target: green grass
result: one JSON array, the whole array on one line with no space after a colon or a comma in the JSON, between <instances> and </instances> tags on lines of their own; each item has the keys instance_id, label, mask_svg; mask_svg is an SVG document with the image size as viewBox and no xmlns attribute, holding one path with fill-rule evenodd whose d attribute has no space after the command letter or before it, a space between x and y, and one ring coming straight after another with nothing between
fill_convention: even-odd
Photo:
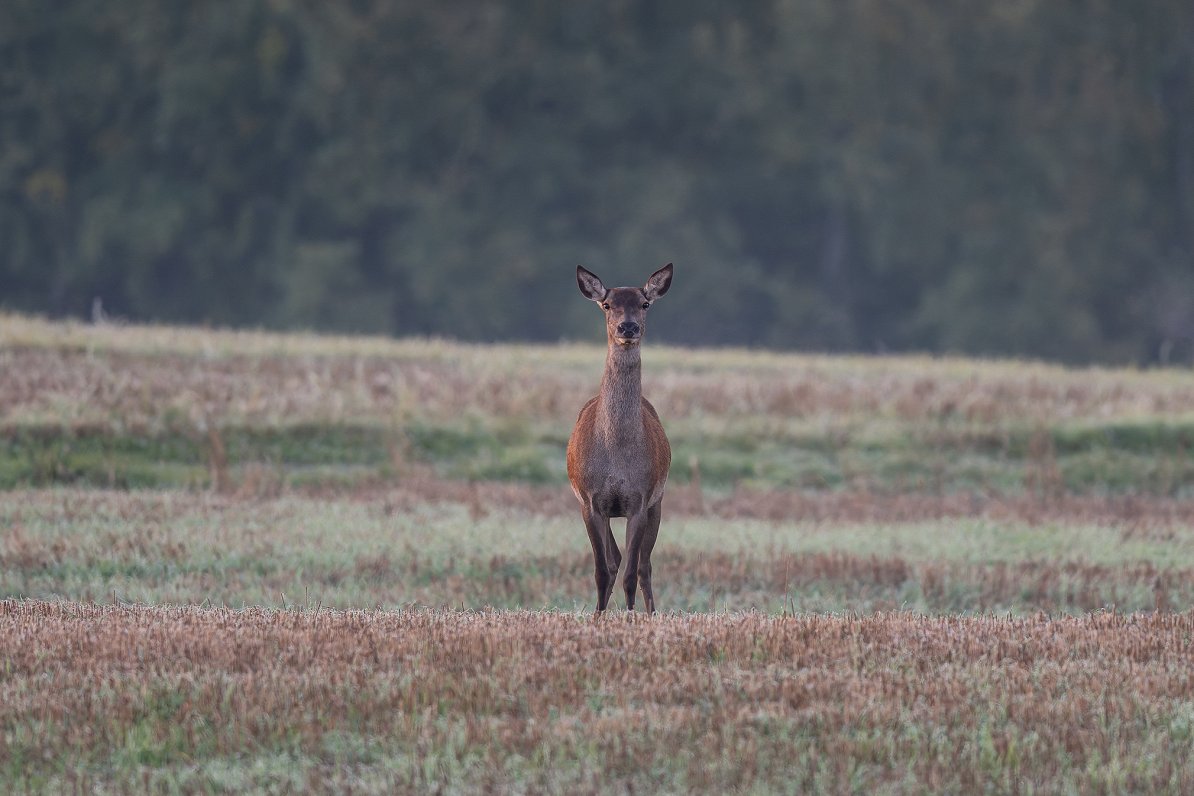
<instances>
[{"instance_id":1,"label":"green grass","mask_svg":"<svg viewBox=\"0 0 1194 796\"><path fill-rule=\"evenodd\" d=\"M414 605L581 610L591 602L592 578L588 543L578 518L495 509L480 517L468 505L432 503L390 508L385 497L224 499L175 492L118 494L58 490L0 495L0 522L12 529L0 550L0 596L105 601L113 598L147 604L321 605L346 609ZM667 516L655 555L657 595L663 609L693 611L741 609L862 612L900 608L932 613L1043 610L1074 612L1114 606L1127 611L1153 608L1160 580L1174 605L1193 601L1194 528L1129 534L1115 524L1052 522L1046 524L966 518L906 523L840 523L774 522Z\"/></svg>"},{"instance_id":2,"label":"green grass","mask_svg":"<svg viewBox=\"0 0 1194 796\"><path fill-rule=\"evenodd\" d=\"M850 487L890 492L1031 491L1041 478L1072 493L1194 495L1194 458L1186 450L1194 425L1161 421L1148 424L1066 427L1045 431L1005 429L997 435L965 430L927 434L914 426L890 437L852 437L834 431L786 435L779 429L759 429L757 433L717 435L687 420L668 424L673 447L673 482L686 483L693 477L694 463L704 486L725 490L739 484L759 488L839 489ZM563 485L566 429L509 421L487 423L474 419L451 424L415 422L407 426L305 425L270 427L226 427L219 430L229 467L264 466L275 471L282 485L300 485L326 480L345 484L393 477L396 457L430 465L443 477L465 480L492 480ZM211 482L211 442L195 432L120 434L104 429L65 429L41 426L0 430L0 489L58 484L126 488L168 488L206 486Z\"/></svg>"}]
</instances>

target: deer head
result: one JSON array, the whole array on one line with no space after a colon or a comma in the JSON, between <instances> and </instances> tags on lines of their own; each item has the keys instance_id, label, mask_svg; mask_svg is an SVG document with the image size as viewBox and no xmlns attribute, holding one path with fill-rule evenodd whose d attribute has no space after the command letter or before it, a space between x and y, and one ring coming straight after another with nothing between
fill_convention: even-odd
<instances>
[{"instance_id":1,"label":"deer head","mask_svg":"<svg viewBox=\"0 0 1194 796\"><path fill-rule=\"evenodd\" d=\"M639 345L645 332L647 311L656 300L666 294L671 284L673 265L669 263L651 275L643 288L629 287L606 288L599 277L581 266L577 266L577 280L581 293L587 298L600 306L605 315L608 340L611 346L616 345L625 349Z\"/></svg>"}]
</instances>

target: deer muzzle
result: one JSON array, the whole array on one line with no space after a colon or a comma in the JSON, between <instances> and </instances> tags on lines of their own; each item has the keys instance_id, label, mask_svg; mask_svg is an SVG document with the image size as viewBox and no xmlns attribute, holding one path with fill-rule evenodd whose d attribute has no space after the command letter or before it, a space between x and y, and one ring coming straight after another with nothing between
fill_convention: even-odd
<instances>
[{"instance_id":1,"label":"deer muzzle","mask_svg":"<svg viewBox=\"0 0 1194 796\"><path fill-rule=\"evenodd\" d=\"M619 342L637 342L641 336L641 328L638 323L631 321L625 321L618 324L616 328L616 336Z\"/></svg>"}]
</instances>

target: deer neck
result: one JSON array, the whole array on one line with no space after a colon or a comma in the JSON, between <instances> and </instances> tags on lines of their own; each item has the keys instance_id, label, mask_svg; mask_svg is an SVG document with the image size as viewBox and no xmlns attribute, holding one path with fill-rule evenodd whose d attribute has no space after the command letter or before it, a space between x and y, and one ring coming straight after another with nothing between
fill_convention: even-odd
<instances>
[{"instance_id":1,"label":"deer neck","mask_svg":"<svg viewBox=\"0 0 1194 796\"><path fill-rule=\"evenodd\" d=\"M597 424L599 433L609 442L623 442L641 438L644 434L642 414L641 363L640 346L624 348L611 341L609 348L598 401Z\"/></svg>"}]
</instances>

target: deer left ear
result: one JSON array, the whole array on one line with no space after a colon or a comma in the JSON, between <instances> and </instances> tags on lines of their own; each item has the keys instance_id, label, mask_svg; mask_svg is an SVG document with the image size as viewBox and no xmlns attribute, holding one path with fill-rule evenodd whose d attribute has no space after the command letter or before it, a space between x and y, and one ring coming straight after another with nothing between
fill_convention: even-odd
<instances>
[{"instance_id":1,"label":"deer left ear","mask_svg":"<svg viewBox=\"0 0 1194 796\"><path fill-rule=\"evenodd\" d=\"M578 264L576 272L576 277L580 290L585 297L590 300L599 303L603 302L608 291L599 278L594 274Z\"/></svg>"},{"instance_id":2,"label":"deer left ear","mask_svg":"<svg viewBox=\"0 0 1194 796\"><path fill-rule=\"evenodd\" d=\"M668 290L672 281L673 269L672 263L669 263L650 276L643 290L649 301L654 301L665 294Z\"/></svg>"}]
</instances>

